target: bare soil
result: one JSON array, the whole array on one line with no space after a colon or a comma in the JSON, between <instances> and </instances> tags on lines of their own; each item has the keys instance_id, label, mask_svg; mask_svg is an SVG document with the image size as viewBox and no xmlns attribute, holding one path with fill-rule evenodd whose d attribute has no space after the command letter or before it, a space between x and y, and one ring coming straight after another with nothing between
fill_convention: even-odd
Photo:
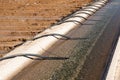
<instances>
[{"instance_id":1,"label":"bare soil","mask_svg":"<svg viewBox=\"0 0 120 80\"><path fill-rule=\"evenodd\" d=\"M0 58L4 54L8 52L13 49L15 45L20 43L27 39L28 39L39 33L47 28L52 24L55 23L63 17L78 9L82 6L83 6L88 3L92 1L93 0L0 0L0 38Z\"/></svg>"}]
</instances>

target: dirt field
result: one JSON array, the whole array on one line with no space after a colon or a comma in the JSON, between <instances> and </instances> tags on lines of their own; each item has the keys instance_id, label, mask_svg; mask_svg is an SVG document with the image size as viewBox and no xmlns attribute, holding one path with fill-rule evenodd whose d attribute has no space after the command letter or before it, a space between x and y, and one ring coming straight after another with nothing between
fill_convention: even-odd
<instances>
[{"instance_id":1,"label":"dirt field","mask_svg":"<svg viewBox=\"0 0 120 80\"><path fill-rule=\"evenodd\" d=\"M57 22L57 20L59 20L63 17L80 8L80 6L84 6L85 4L90 2L92 0L0 0L0 38L0 56L1 56L6 53L13 49L15 45L20 43L25 40L30 38L38 33L39 33L44 30L52 24Z\"/></svg>"}]
</instances>

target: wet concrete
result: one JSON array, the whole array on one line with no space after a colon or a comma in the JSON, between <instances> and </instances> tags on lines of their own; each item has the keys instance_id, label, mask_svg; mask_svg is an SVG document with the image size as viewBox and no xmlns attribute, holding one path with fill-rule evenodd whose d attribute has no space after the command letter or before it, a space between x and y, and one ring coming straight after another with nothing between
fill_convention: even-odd
<instances>
[{"instance_id":1,"label":"wet concrete","mask_svg":"<svg viewBox=\"0 0 120 80\"><path fill-rule=\"evenodd\" d=\"M59 56L65 57L69 57L69 59L67 60L55 60L33 61L33 63L24 69L11 80L101 80L105 67L107 58L108 58L109 52L111 48L111 46L114 40L114 38L118 30L118 23L116 23L116 27L112 26L115 25L111 23L111 21L113 22L117 20L116 16L118 8L119 7L111 3L109 3L103 8L99 10L101 11L97 11L97 13L90 17L89 18L84 24L84 25L77 27L73 30L67 34L68 36L79 37L87 37L90 39L86 40L74 40L76 41L69 40L61 41L61 40L54 45L48 50L43 49L45 53L44 54L43 56L54 56L61 57Z\"/></svg>"}]
</instances>

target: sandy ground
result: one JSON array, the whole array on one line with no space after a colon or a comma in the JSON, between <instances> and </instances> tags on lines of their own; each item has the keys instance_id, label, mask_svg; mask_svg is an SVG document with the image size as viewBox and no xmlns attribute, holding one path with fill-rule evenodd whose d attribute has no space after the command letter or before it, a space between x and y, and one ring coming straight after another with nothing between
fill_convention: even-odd
<instances>
[{"instance_id":1,"label":"sandy ground","mask_svg":"<svg viewBox=\"0 0 120 80\"><path fill-rule=\"evenodd\" d=\"M0 0L0 56L1 56L5 53L13 49L15 45L20 43L30 38L39 33L47 28L52 24L57 22L59 20L65 16L78 9L82 6L83 6L91 1L92 0Z\"/></svg>"}]
</instances>

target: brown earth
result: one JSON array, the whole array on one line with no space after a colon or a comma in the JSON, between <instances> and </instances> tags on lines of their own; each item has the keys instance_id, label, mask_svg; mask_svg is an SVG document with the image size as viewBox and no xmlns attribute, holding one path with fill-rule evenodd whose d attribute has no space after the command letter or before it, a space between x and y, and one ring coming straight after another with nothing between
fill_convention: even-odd
<instances>
[{"instance_id":1,"label":"brown earth","mask_svg":"<svg viewBox=\"0 0 120 80\"><path fill-rule=\"evenodd\" d=\"M88 3L92 1L93 0L0 0L0 38L0 56L1 56L6 53L13 49L15 45L20 43L27 39L31 38L32 37L38 33L39 33L47 28L52 24L57 22L57 20L59 20L63 17L78 9L82 6L83 6Z\"/></svg>"}]
</instances>

